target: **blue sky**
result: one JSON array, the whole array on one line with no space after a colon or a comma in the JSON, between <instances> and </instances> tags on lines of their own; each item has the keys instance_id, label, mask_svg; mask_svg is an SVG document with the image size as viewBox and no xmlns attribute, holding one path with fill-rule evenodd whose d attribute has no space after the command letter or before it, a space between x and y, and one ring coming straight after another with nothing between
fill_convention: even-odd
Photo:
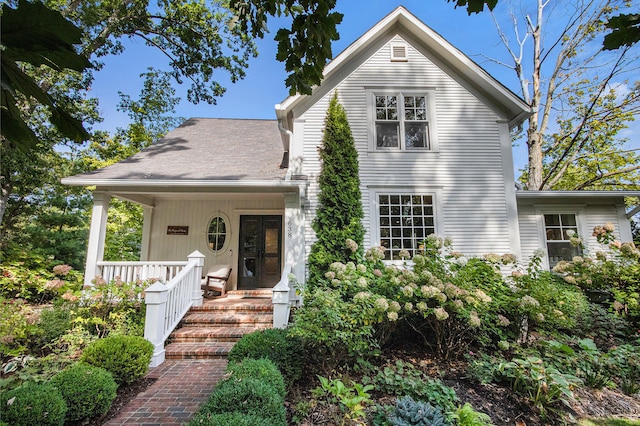
<instances>
[{"instance_id":1,"label":"blue sky","mask_svg":"<svg viewBox=\"0 0 640 426\"><path fill-rule=\"evenodd\" d=\"M337 0L337 10L345 15L339 27L340 39L333 46L334 57L395 8L402 5L455 46L479 64L498 80L516 93L520 94L519 84L513 71L487 58L491 58L510 64L507 51L500 41L491 14L484 13L468 16L465 9L457 8L443 0L408 0L402 1L376 0ZM176 86L177 94L183 99L176 110L176 115L186 117L255 118L275 119L274 105L285 99L289 93L284 84L286 76L283 64L275 60L276 44L273 38L278 28L287 24L284 19L272 19L268 25L272 32L258 42L259 57L251 60L245 79L231 85L224 76L218 77L228 90L216 105L203 104L193 105L186 100L186 92L188 85ZM150 66L162 69L168 63L164 55L145 46L141 40L133 39L125 43L126 49L122 55L105 58L105 67L97 73L89 96L100 98L100 109L106 121L95 127L113 131L117 126L125 127L129 118L115 109L119 100L118 91L126 93L136 100L142 85L142 79L138 76ZM510 30L509 0L501 0L494 12L499 21L505 25L504 30ZM526 151L521 145L514 150L516 170L522 167L526 159ZM551 0L550 7L558 6L552 11L557 16L567 12L562 8L563 0ZM626 136L634 138L633 145L638 145L637 132L628 131Z\"/></svg>"}]
</instances>

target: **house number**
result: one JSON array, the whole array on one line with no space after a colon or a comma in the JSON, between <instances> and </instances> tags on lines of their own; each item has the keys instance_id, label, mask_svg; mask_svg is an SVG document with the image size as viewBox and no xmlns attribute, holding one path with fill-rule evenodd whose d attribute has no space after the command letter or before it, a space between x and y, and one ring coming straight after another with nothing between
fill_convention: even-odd
<instances>
[{"instance_id":1,"label":"house number","mask_svg":"<svg viewBox=\"0 0 640 426\"><path fill-rule=\"evenodd\" d=\"M292 237L292 227L291 220L288 220L287 223L287 237L290 238Z\"/></svg>"}]
</instances>

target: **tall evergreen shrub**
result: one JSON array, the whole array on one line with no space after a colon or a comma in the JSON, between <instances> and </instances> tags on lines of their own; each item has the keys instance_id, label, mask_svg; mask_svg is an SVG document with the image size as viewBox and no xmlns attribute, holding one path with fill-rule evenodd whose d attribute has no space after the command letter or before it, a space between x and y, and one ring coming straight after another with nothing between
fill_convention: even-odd
<instances>
[{"instance_id":1,"label":"tall evergreen shrub","mask_svg":"<svg viewBox=\"0 0 640 426\"><path fill-rule=\"evenodd\" d=\"M364 229L361 221L364 215L361 201L358 156L354 141L344 108L339 103L336 92L330 103L326 116L323 140L319 151L322 167L319 178L319 203L312 226L316 234L317 241L312 246L309 258L309 284L314 285L322 277L331 263L355 261L362 253ZM353 240L357 245L357 250L353 244L350 248L345 244L347 239Z\"/></svg>"}]
</instances>

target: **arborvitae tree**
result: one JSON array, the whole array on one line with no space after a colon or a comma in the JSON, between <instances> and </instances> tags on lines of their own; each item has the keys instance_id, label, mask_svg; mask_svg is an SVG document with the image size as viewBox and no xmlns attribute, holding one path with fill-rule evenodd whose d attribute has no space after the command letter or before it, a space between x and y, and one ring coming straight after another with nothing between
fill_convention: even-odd
<instances>
[{"instance_id":1,"label":"arborvitae tree","mask_svg":"<svg viewBox=\"0 0 640 426\"><path fill-rule=\"evenodd\" d=\"M309 258L309 281L312 285L318 281L328 269L330 263L354 261L362 254L364 228L361 221L363 217L359 176L358 155L345 111L335 94L328 107L322 144L319 150L322 167L319 178L319 203L312 226L316 234L317 240L312 246ZM346 244L347 240L351 240L357 244Z\"/></svg>"}]
</instances>

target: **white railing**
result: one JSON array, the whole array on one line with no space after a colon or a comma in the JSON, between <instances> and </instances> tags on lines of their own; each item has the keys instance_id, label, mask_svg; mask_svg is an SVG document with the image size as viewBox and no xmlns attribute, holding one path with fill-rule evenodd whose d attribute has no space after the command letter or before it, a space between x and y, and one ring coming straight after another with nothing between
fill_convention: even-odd
<instances>
[{"instance_id":1,"label":"white railing","mask_svg":"<svg viewBox=\"0 0 640 426\"><path fill-rule=\"evenodd\" d=\"M154 353L150 364L151 368L164 363L165 355L164 345L166 340L191 307L202 304L201 280L204 255L195 250L189 257L184 267L166 285L159 281L145 290L146 313L144 337L154 345ZM170 262L174 264L179 262Z\"/></svg>"},{"instance_id":2,"label":"white railing","mask_svg":"<svg viewBox=\"0 0 640 426\"><path fill-rule=\"evenodd\" d=\"M187 265L187 261L101 261L97 263L97 275L101 276L106 282L110 282L114 280L118 277L125 282L131 282L139 280L157 279L164 282L169 282Z\"/></svg>"}]
</instances>

